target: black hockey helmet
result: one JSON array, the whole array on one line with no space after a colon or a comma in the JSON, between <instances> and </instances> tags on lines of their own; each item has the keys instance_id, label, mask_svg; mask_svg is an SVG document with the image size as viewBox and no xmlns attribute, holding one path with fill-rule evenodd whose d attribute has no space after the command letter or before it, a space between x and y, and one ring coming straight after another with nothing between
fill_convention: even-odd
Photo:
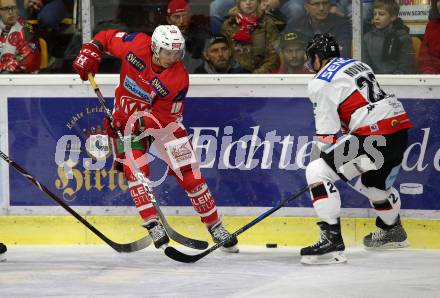
<instances>
[{"instance_id":1,"label":"black hockey helmet","mask_svg":"<svg viewBox=\"0 0 440 298\"><path fill-rule=\"evenodd\" d=\"M311 66L313 66L315 58L316 53L320 59L326 59L334 57L340 57L340 53L339 46L337 42L333 36L327 33L323 34L316 34L308 43L306 50L307 59Z\"/></svg>"}]
</instances>

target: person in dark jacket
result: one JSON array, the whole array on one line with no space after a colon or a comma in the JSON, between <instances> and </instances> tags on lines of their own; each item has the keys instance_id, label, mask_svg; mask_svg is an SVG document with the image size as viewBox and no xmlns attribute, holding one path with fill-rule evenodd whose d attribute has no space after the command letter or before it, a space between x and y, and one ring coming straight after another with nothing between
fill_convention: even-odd
<instances>
[{"instance_id":1,"label":"person in dark jacket","mask_svg":"<svg viewBox=\"0 0 440 298\"><path fill-rule=\"evenodd\" d=\"M430 17L430 21L428 22L420 49L419 61L419 69L421 73L426 74L440 74L440 0L432 0L431 3Z\"/></svg>"},{"instance_id":2,"label":"person in dark jacket","mask_svg":"<svg viewBox=\"0 0 440 298\"><path fill-rule=\"evenodd\" d=\"M274 74L310 74L313 72L306 67L306 44L299 34L295 32L288 32L282 34L280 40L280 56L281 64L279 68L273 71Z\"/></svg>"},{"instance_id":3,"label":"person in dark jacket","mask_svg":"<svg viewBox=\"0 0 440 298\"><path fill-rule=\"evenodd\" d=\"M223 35L217 34L206 40L203 55L204 62L196 68L194 73L199 74L226 74L249 73L242 69L237 62L233 59L232 55L232 51L229 43L227 38Z\"/></svg>"},{"instance_id":4,"label":"person in dark jacket","mask_svg":"<svg viewBox=\"0 0 440 298\"><path fill-rule=\"evenodd\" d=\"M372 22L374 26L371 30L364 34L363 41L364 43L362 60L371 66L375 73L380 74L410 74L415 73L415 53L409 33L409 29L398 16L399 10L399 6L395 0L376 0L374 4L374 16Z\"/></svg>"},{"instance_id":5,"label":"person in dark jacket","mask_svg":"<svg viewBox=\"0 0 440 298\"><path fill-rule=\"evenodd\" d=\"M194 73L195 69L202 59L202 53L204 45L204 40L209 37L209 18L205 19L203 16L191 14L191 8L188 0L171 0L168 2L167 13L167 23L178 27L182 33L185 39L185 55L183 59L184 64L189 73Z\"/></svg>"},{"instance_id":6,"label":"person in dark jacket","mask_svg":"<svg viewBox=\"0 0 440 298\"><path fill-rule=\"evenodd\" d=\"M279 57L276 50L278 44L279 34L278 30L272 18L268 17L261 9L260 4L260 0L237 0L235 5L229 12L229 17L223 24L221 33L227 37L231 45L233 56L243 69L251 73L258 74L265 74L270 73L279 66Z\"/></svg>"},{"instance_id":7,"label":"person in dark jacket","mask_svg":"<svg viewBox=\"0 0 440 298\"><path fill-rule=\"evenodd\" d=\"M351 50L352 42L352 26L348 18L337 15L330 12L332 5L329 0L304 0L304 8L306 12L305 16L299 19L289 21L284 31L287 32L296 32L302 36L303 36L304 40L310 40L317 34L323 34L328 33L336 39L340 47L341 56L348 57L352 56Z\"/></svg>"}]
</instances>

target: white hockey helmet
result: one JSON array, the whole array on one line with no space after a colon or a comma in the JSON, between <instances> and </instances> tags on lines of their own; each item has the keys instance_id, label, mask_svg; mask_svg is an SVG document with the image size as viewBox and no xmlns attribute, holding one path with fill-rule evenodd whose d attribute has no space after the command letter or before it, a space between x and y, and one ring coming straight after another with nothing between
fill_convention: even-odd
<instances>
[{"instance_id":1,"label":"white hockey helmet","mask_svg":"<svg viewBox=\"0 0 440 298\"><path fill-rule=\"evenodd\" d=\"M184 59L183 58L185 51L185 40L181 32L177 26L173 25L159 25L154 31L151 38L152 40L151 44L151 48L155 56L159 58L159 53L162 48L167 50L176 51L180 51L180 59Z\"/></svg>"}]
</instances>

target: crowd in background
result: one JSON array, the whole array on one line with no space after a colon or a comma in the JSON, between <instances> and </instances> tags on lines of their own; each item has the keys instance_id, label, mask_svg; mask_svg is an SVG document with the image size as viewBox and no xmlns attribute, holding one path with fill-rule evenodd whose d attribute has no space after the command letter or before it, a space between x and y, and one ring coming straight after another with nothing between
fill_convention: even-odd
<instances>
[{"instance_id":1,"label":"crowd in background","mask_svg":"<svg viewBox=\"0 0 440 298\"><path fill-rule=\"evenodd\" d=\"M141 31L151 34L156 26L162 24L173 24L179 27L186 39L186 51L183 62L190 73L205 74L249 73L260 74L310 73L305 64L305 49L308 41L317 33L331 33L341 46L341 54L346 57L352 57L352 45L351 0L214 0L210 1L184 0L120 0L114 0L103 4L116 8L106 16L104 8L101 14L98 0L91 0L94 10L93 33L110 28L117 28L124 31ZM80 0L0 0L0 73L72 73L71 64L82 43L81 27L77 16L81 13ZM440 0L432 0L429 21L419 44L413 41L419 37L411 36L409 27L398 17L400 8L396 0L363 0L362 60L369 64L377 74L440 74ZM109 73L119 73L119 61L109 56L102 60L100 72Z\"/></svg>"}]
</instances>

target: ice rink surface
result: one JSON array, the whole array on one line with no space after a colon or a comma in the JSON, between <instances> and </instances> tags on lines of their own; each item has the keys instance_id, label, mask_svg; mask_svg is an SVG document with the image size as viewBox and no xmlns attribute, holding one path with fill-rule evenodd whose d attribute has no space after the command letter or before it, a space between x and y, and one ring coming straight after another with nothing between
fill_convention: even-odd
<instances>
[{"instance_id":1,"label":"ice rink surface","mask_svg":"<svg viewBox=\"0 0 440 298\"><path fill-rule=\"evenodd\" d=\"M431 298L440 297L440 250L418 250L408 249L388 251L367 251L361 248L348 248L346 252L348 264L319 266L300 265L299 248L273 248L241 247L241 253L232 255L219 252L213 253L193 264L180 264L166 257L163 252L150 248L132 254L119 254L104 246L8 246L7 262L0 262L0 297L115 297L205 297L316 297L322 298L345 297L398 297Z\"/></svg>"}]
</instances>

